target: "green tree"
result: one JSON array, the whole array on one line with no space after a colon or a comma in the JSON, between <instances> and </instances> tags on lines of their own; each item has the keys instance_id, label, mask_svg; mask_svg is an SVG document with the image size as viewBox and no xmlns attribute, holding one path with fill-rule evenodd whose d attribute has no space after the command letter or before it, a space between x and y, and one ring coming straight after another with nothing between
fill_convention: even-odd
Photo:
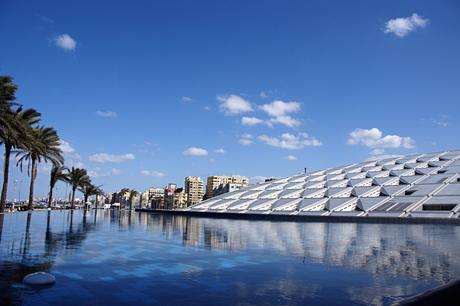
<instances>
[{"instance_id":1,"label":"green tree","mask_svg":"<svg viewBox=\"0 0 460 306\"><path fill-rule=\"evenodd\" d=\"M72 188L71 207L73 210L75 207L74 203L75 197L75 193L77 189L90 183L90 178L87 173L86 169L72 167L69 173L68 174L68 181Z\"/></svg>"},{"instance_id":2,"label":"green tree","mask_svg":"<svg viewBox=\"0 0 460 306\"><path fill-rule=\"evenodd\" d=\"M61 165L53 165L50 174L50 183L49 188L50 186L49 193L48 204L48 208L50 208L52 203L53 195L53 191L55 186L58 181L68 182L68 174L69 170L68 168Z\"/></svg>"},{"instance_id":3,"label":"green tree","mask_svg":"<svg viewBox=\"0 0 460 306\"><path fill-rule=\"evenodd\" d=\"M63 161L62 152L60 148L60 139L55 129L50 127L33 127L31 130L24 144L24 147L20 149L16 155L18 159L17 163L22 169L25 162L28 162L28 173L31 179L29 189L29 200L28 209L33 210L33 205L34 185L37 174L37 164L41 162L50 162L54 165L62 165Z\"/></svg>"},{"instance_id":4,"label":"green tree","mask_svg":"<svg viewBox=\"0 0 460 306\"><path fill-rule=\"evenodd\" d=\"M96 186L96 188L94 192L95 198L95 209L98 209L98 196L100 196L104 195L104 191L102 189L102 185L98 185L100 186Z\"/></svg>"},{"instance_id":5,"label":"green tree","mask_svg":"<svg viewBox=\"0 0 460 306\"><path fill-rule=\"evenodd\" d=\"M4 145L5 149L3 165L3 181L0 202L0 212L3 212L6 204L9 175L10 156L14 149L21 149L27 141L27 138L32 126L36 125L40 120L40 113L32 109L23 110L22 107L17 107L17 103L14 103L15 99L15 94L17 87L13 82L12 78L8 76L0 76L0 145Z\"/></svg>"}]
</instances>

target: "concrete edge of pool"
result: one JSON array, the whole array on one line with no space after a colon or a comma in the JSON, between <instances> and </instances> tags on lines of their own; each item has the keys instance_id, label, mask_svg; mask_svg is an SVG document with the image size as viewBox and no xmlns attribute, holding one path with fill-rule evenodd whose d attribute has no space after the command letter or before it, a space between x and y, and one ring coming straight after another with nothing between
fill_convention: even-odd
<instances>
[{"instance_id":1,"label":"concrete edge of pool","mask_svg":"<svg viewBox=\"0 0 460 306\"><path fill-rule=\"evenodd\" d=\"M335 216L331 215L327 216L319 215L300 215L276 214L237 213L201 211L183 210L172 210L150 209L136 209L136 211L169 215L175 215L199 217L209 218L232 219L255 220L280 221L320 222L329 222L380 223L416 224L439 224L460 225L460 218L440 218L418 217L398 217L390 216L386 217L382 216Z\"/></svg>"}]
</instances>

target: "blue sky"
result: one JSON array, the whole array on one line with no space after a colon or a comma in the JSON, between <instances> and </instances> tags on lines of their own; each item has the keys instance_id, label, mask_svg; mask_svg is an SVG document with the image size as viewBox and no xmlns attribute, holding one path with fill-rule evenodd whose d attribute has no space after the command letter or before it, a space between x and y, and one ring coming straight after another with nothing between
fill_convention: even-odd
<instances>
[{"instance_id":1,"label":"blue sky","mask_svg":"<svg viewBox=\"0 0 460 306\"><path fill-rule=\"evenodd\" d=\"M65 143L66 159L69 165L82 165L90 171L94 181L109 191L127 187L143 190L150 186L163 186L171 181L182 185L185 175L240 174L251 178L290 175L307 169L317 169L361 161L373 156L460 149L459 129L460 99L460 5L457 1L148 1L4 1L0 3L0 74L13 75L19 86L18 101L43 113L43 124L55 126ZM42 165L37 184L37 195L47 195L47 168ZM23 177L23 196L28 178L12 168L12 179ZM57 193L62 194L65 188L61 185Z\"/></svg>"}]
</instances>

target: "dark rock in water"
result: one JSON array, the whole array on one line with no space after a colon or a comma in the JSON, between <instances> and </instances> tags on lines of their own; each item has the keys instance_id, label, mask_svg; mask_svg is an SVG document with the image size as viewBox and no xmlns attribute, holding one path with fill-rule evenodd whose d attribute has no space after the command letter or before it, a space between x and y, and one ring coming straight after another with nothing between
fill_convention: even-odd
<instances>
[{"instance_id":1,"label":"dark rock in water","mask_svg":"<svg viewBox=\"0 0 460 306\"><path fill-rule=\"evenodd\" d=\"M51 285L55 283L56 281L55 277L51 274L44 272L35 272L37 273L32 273L25 276L23 280L23 283L29 285Z\"/></svg>"}]
</instances>

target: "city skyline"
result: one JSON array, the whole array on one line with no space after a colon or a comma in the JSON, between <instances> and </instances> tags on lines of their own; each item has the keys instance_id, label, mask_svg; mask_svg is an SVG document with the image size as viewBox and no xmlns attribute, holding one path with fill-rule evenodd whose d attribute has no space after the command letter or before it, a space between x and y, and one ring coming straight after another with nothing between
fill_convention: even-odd
<instances>
[{"instance_id":1,"label":"city skyline","mask_svg":"<svg viewBox=\"0 0 460 306\"><path fill-rule=\"evenodd\" d=\"M181 184L186 176L208 177L214 175L240 175L248 177L251 183L270 177L287 177L301 172L357 162L374 157L460 149L460 142L457 137L460 93L456 80L460 79L460 42L457 36L460 23L459 4L446 2L410 1L396 5L371 4L360 0L349 4L333 4L292 2L289 6L277 1L218 5L208 2L190 4L173 1L161 4L141 1L133 5L108 2L85 2L72 6L55 1L36 3L6 1L0 5L0 35L10 43L1 50L0 74L12 75L18 85L17 102L42 112L43 122L54 126L62 137L62 146L67 166L85 166L96 183L109 193L127 186L141 191L153 186L164 186L168 183ZM19 187L14 180L22 180L22 198L26 197L29 178L12 165L8 198L16 197ZM37 197L47 195L49 167L41 164L37 180ZM65 186L59 182L56 197L64 196Z\"/></svg>"}]
</instances>

